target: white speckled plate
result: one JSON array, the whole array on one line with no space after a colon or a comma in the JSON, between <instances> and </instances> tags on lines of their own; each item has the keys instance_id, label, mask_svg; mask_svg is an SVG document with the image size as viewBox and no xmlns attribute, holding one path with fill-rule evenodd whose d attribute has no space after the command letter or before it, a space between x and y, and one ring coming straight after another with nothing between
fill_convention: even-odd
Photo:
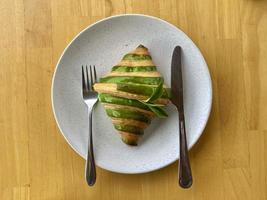
<instances>
[{"instance_id":1,"label":"white speckled plate","mask_svg":"<svg viewBox=\"0 0 267 200\"><path fill-rule=\"evenodd\" d=\"M158 18L142 15L120 15L107 18L96 23L90 26L77 35L64 51L58 63L54 74L52 88L52 104L55 117L60 130L67 141L76 152L85 159L86 155L88 130L88 121L86 107L82 100L81 91L81 66L87 64L96 65L99 78L111 70L112 66L119 62L124 54L134 49L140 44L142 44L149 48L154 62L165 79L167 85L170 86L170 70L172 51L176 45L182 46L183 50L182 56L184 81L184 94L186 125L189 148L193 146L199 138L207 122L210 113L212 101L212 91L211 80L207 65L201 53L188 36L176 27ZM107 117L101 104L99 102L94 112L93 125L94 144L96 164L100 167L114 172L125 173L142 173L152 171L164 167L178 159L179 155L178 122L178 114L174 107L170 105L167 109L169 116L167 119L154 119L150 127L145 130L145 135L136 147L127 146L121 140L119 135L113 127L110 119Z\"/></svg>"}]
</instances>

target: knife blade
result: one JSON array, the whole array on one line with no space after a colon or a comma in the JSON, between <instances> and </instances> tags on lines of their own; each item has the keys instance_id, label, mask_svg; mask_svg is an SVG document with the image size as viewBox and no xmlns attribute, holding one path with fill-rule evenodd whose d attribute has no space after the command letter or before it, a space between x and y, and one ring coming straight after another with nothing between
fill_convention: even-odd
<instances>
[{"instance_id":1,"label":"knife blade","mask_svg":"<svg viewBox=\"0 0 267 200\"><path fill-rule=\"evenodd\" d=\"M171 101L176 107L178 111L179 123L179 137L180 143L179 150L180 148L179 170L179 185L183 188L189 188L192 184L193 181L189 158L188 155L188 151L186 135L185 124L184 110L183 99L183 87L182 70L181 55L182 49L180 46L176 46L174 49L172 57L171 68Z\"/></svg>"}]
</instances>

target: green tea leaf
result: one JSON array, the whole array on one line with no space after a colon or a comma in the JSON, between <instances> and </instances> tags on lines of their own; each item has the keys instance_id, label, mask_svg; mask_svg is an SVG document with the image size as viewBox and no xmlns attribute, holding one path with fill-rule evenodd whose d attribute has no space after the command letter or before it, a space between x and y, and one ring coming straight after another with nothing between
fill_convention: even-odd
<instances>
[{"instance_id":1,"label":"green tea leaf","mask_svg":"<svg viewBox=\"0 0 267 200\"><path fill-rule=\"evenodd\" d=\"M154 101L161 97L164 91L163 86L163 80L161 80L161 81L157 87L153 89L152 95L147 99L145 100L140 100L140 102L147 106L151 111L157 115L157 117L162 118L164 118L168 116L166 112L164 111L162 107L166 106L162 104L156 104L152 102Z\"/></svg>"},{"instance_id":2,"label":"green tea leaf","mask_svg":"<svg viewBox=\"0 0 267 200\"><path fill-rule=\"evenodd\" d=\"M143 101L145 102L152 102L156 100L162 96L163 92L163 82L161 79L161 81L157 87L155 88L153 88L153 92L152 95L147 99Z\"/></svg>"},{"instance_id":3,"label":"green tea leaf","mask_svg":"<svg viewBox=\"0 0 267 200\"><path fill-rule=\"evenodd\" d=\"M147 85L132 83L116 83L117 87L117 90L126 92L131 93L138 94L142 95L147 96L150 98L155 91L158 86L158 84L155 86ZM163 86L163 92L160 98L169 98L169 88L164 88Z\"/></svg>"},{"instance_id":4,"label":"green tea leaf","mask_svg":"<svg viewBox=\"0 0 267 200\"><path fill-rule=\"evenodd\" d=\"M148 102L143 102L141 101L143 104L149 107L149 106L156 107L165 107L165 105L164 104L160 104L148 103L150 102L146 103Z\"/></svg>"},{"instance_id":5,"label":"green tea leaf","mask_svg":"<svg viewBox=\"0 0 267 200\"><path fill-rule=\"evenodd\" d=\"M152 111L157 115L157 117L161 118L165 118L169 116L168 115L161 107L152 106L148 106L151 110Z\"/></svg>"}]
</instances>

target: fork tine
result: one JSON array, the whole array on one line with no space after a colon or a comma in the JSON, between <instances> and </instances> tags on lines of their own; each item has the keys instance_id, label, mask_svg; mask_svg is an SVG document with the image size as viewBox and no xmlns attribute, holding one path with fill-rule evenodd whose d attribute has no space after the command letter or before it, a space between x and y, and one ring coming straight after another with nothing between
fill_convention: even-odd
<instances>
[{"instance_id":1,"label":"fork tine","mask_svg":"<svg viewBox=\"0 0 267 200\"><path fill-rule=\"evenodd\" d=\"M89 68L90 72L90 82L91 86L90 90L93 90L93 82L92 71L91 64Z\"/></svg>"},{"instance_id":2,"label":"fork tine","mask_svg":"<svg viewBox=\"0 0 267 200\"><path fill-rule=\"evenodd\" d=\"M90 84L88 74L88 68L86 64L86 70L87 84L87 90L90 90Z\"/></svg>"},{"instance_id":3,"label":"fork tine","mask_svg":"<svg viewBox=\"0 0 267 200\"><path fill-rule=\"evenodd\" d=\"M84 68L82 64L82 87L83 91L86 90L86 86L84 72Z\"/></svg>"},{"instance_id":4,"label":"fork tine","mask_svg":"<svg viewBox=\"0 0 267 200\"><path fill-rule=\"evenodd\" d=\"M95 65L93 66L94 76L94 82L97 82L97 78Z\"/></svg>"}]
</instances>

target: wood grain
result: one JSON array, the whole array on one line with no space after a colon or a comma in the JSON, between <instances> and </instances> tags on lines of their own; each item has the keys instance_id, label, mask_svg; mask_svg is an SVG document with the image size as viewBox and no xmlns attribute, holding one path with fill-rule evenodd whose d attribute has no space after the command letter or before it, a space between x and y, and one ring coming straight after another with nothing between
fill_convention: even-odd
<instances>
[{"instance_id":1,"label":"wood grain","mask_svg":"<svg viewBox=\"0 0 267 200\"><path fill-rule=\"evenodd\" d=\"M43 199L47 200L104 199L125 200L138 199L142 200L183 199L193 200L224 199L244 199L262 200L267 199L267 165L266 161L267 147L267 69L267 0L170 0L166 1L152 0L7 0L1 0L0 5L0 97L0 131L1 135L0 146L0 200L32 200ZM176 163L158 171L141 175L125 175L112 173L98 168L98 180L94 188L88 188L84 180L84 162L67 144L59 133L51 110L50 93L51 83L54 67L61 53L70 40L81 30L92 23L105 17L122 13L142 13L159 17L173 23L189 35L201 50L209 66L213 83L213 108L209 122L202 137L190 153L194 178L194 186L187 190L179 189L177 181L177 167Z\"/></svg>"}]
</instances>

